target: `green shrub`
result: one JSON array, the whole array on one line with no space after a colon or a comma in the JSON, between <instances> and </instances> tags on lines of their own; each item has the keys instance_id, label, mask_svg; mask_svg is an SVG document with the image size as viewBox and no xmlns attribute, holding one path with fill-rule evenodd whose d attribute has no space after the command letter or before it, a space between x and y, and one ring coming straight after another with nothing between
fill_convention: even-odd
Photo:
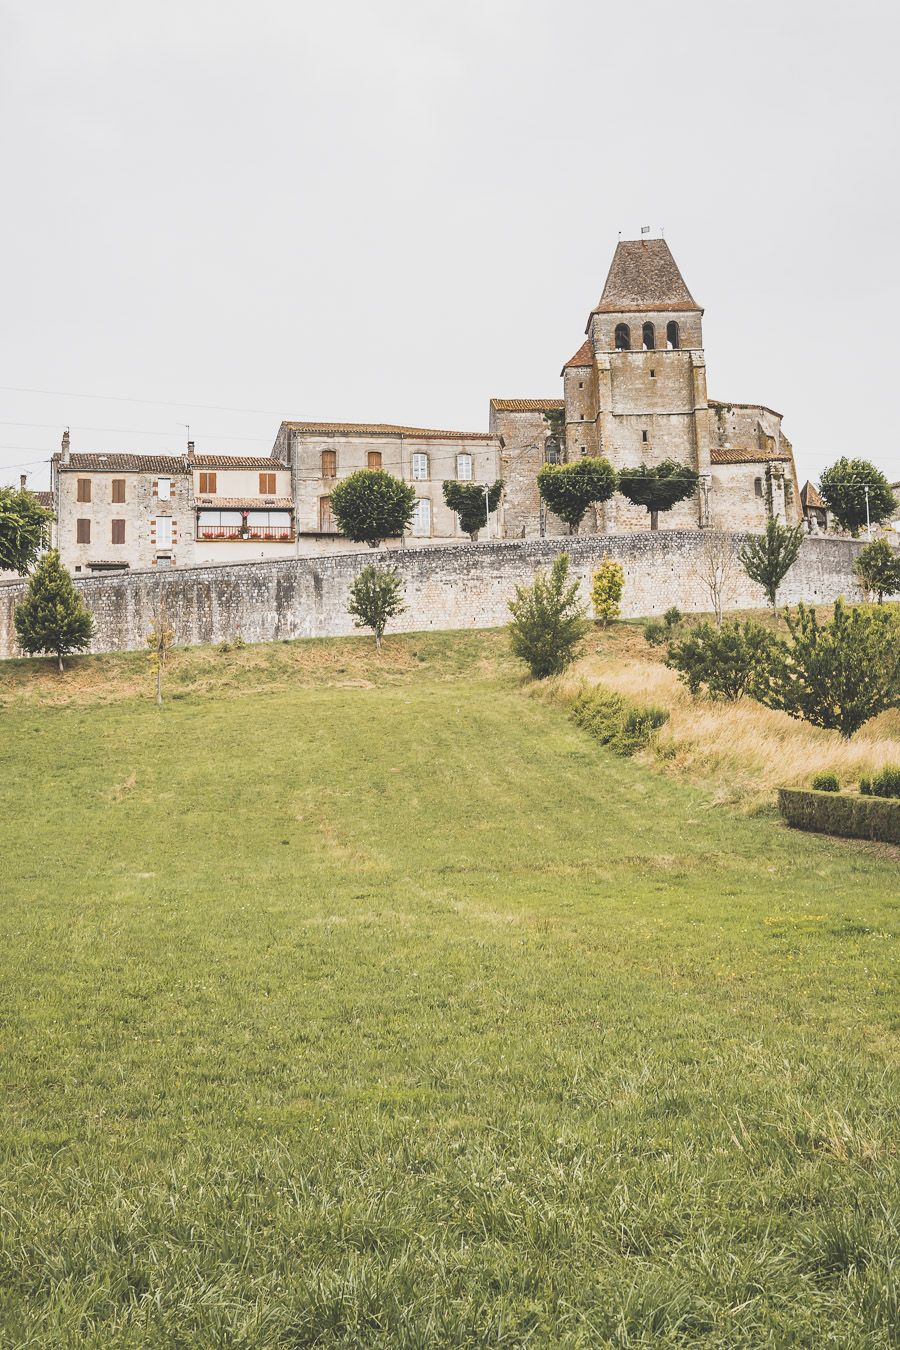
<instances>
[{"instance_id":1,"label":"green shrub","mask_svg":"<svg viewBox=\"0 0 900 1350\"><path fill-rule=\"evenodd\" d=\"M860 797L851 794L782 789L779 792L779 808L790 825L796 828L843 836L869 839L900 844L900 801L873 797Z\"/></svg>"},{"instance_id":2,"label":"green shrub","mask_svg":"<svg viewBox=\"0 0 900 1350\"><path fill-rule=\"evenodd\" d=\"M758 676L768 663L774 639L769 631L756 621L730 621L718 627L704 621L691 629L681 640L670 644L665 663L677 673L695 697L704 685L712 699L722 698L733 701L753 691Z\"/></svg>"},{"instance_id":3,"label":"green shrub","mask_svg":"<svg viewBox=\"0 0 900 1350\"><path fill-rule=\"evenodd\" d=\"M643 634L645 639L650 645L655 646L661 645L667 638L668 636L665 624L658 620L652 619L645 622L643 629Z\"/></svg>"},{"instance_id":4,"label":"green shrub","mask_svg":"<svg viewBox=\"0 0 900 1350\"><path fill-rule=\"evenodd\" d=\"M575 700L570 711L574 721L601 743L621 755L629 755L644 747L649 741L652 734L668 720L669 715L666 710L655 707L643 707L632 704L622 696L598 686L583 691Z\"/></svg>"},{"instance_id":5,"label":"green shrub","mask_svg":"<svg viewBox=\"0 0 900 1350\"><path fill-rule=\"evenodd\" d=\"M605 627L618 617L620 610L620 603L624 586L624 570L621 564L605 557L597 570L593 573L591 596L596 619Z\"/></svg>"},{"instance_id":6,"label":"green shrub","mask_svg":"<svg viewBox=\"0 0 900 1350\"><path fill-rule=\"evenodd\" d=\"M562 552L557 557L549 573L538 572L531 586L517 586L515 598L507 603L514 620L509 627L510 641L514 654L527 663L534 678L541 678L560 673L574 660L588 627L583 606L578 601L579 581L569 581L569 557Z\"/></svg>"},{"instance_id":7,"label":"green shrub","mask_svg":"<svg viewBox=\"0 0 900 1350\"><path fill-rule=\"evenodd\" d=\"M840 789L839 781L836 775L830 772L824 772L818 774L813 777L811 785L812 789L816 791L829 792L838 792Z\"/></svg>"},{"instance_id":8,"label":"green shrub","mask_svg":"<svg viewBox=\"0 0 900 1350\"><path fill-rule=\"evenodd\" d=\"M881 772L871 777L863 777L860 781L860 791L862 795L886 798L900 798L900 767L888 765Z\"/></svg>"},{"instance_id":9,"label":"green shrub","mask_svg":"<svg viewBox=\"0 0 900 1350\"><path fill-rule=\"evenodd\" d=\"M672 606L663 614L663 620L666 630L670 632L679 626L682 620L682 615L678 607Z\"/></svg>"}]
</instances>

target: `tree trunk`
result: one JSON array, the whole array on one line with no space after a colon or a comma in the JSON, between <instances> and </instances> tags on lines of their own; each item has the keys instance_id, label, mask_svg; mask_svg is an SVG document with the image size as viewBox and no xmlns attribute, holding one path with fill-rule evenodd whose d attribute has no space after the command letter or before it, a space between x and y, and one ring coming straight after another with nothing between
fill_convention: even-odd
<instances>
[{"instance_id":1,"label":"tree trunk","mask_svg":"<svg viewBox=\"0 0 900 1350\"><path fill-rule=\"evenodd\" d=\"M58 652L57 654L58 664L58 672L63 674L64 668L62 654Z\"/></svg>"},{"instance_id":2,"label":"tree trunk","mask_svg":"<svg viewBox=\"0 0 900 1350\"><path fill-rule=\"evenodd\" d=\"M376 648L377 652L381 650L381 634L376 628L375 632Z\"/></svg>"},{"instance_id":3,"label":"tree trunk","mask_svg":"<svg viewBox=\"0 0 900 1350\"><path fill-rule=\"evenodd\" d=\"M158 706L162 706L163 703L161 679L162 675L162 670L161 663L158 663L157 669L156 688L156 699Z\"/></svg>"},{"instance_id":4,"label":"tree trunk","mask_svg":"<svg viewBox=\"0 0 900 1350\"><path fill-rule=\"evenodd\" d=\"M650 524L651 531L658 531L658 520L659 514L658 510L651 510L650 514L651 520L651 526Z\"/></svg>"}]
</instances>

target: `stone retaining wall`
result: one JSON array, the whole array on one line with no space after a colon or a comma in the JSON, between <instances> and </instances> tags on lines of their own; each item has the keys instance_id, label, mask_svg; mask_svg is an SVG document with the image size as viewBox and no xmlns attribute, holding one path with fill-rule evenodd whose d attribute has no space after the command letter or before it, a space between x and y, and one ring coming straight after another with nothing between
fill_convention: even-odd
<instances>
[{"instance_id":1,"label":"stone retaining wall","mask_svg":"<svg viewBox=\"0 0 900 1350\"><path fill-rule=\"evenodd\" d=\"M354 631L345 605L349 583L367 562L388 563L400 569L408 610L391 628L410 631L498 626L509 620L506 604L517 585L529 582L537 569L549 566L560 551L567 551L587 597L592 571L605 556L621 561L626 575L622 617L657 615L676 604L684 613L712 608L700 579L705 532L688 530L496 542L405 550L348 552L337 555L180 568L161 573L148 571L74 579L97 621L93 652L142 648L161 592L165 591L168 615L179 645L214 643L240 635L248 642L346 634ZM829 603L840 595L859 599L851 565L861 545L849 540L809 537L778 595L781 603ZM12 610L24 595L25 582L0 585L0 658L17 655ZM737 568L736 583L725 603L732 608L764 607L761 591Z\"/></svg>"}]
</instances>

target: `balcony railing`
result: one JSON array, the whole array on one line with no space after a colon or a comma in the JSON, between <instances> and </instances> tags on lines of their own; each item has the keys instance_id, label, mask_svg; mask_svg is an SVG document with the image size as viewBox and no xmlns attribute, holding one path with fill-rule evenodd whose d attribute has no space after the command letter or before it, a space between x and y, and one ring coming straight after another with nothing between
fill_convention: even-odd
<instances>
[{"instance_id":1,"label":"balcony railing","mask_svg":"<svg viewBox=\"0 0 900 1350\"><path fill-rule=\"evenodd\" d=\"M255 541L291 541L294 537L292 526L259 526L243 527L238 525L222 526L213 526L199 525L196 537L203 541L236 540Z\"/></svg>"}]
</instances>

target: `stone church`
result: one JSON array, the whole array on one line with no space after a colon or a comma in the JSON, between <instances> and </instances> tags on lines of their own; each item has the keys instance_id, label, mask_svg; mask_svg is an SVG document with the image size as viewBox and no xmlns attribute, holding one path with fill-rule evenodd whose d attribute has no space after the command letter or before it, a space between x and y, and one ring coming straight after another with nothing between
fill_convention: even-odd
<instances>
[{"instance_id":1,"label":"stone church","mask_svg":"<svg viewBox=\"0 0 900 1350\"><path fill-rule=\"evenodd\" d=\"M798 490L791 447L781 428L781 415L765 406L717 402L707 396L701 308L691 295L663 238L619 242L602 294L588 317L585 340L561 371L562 398L493 398L488 431L463 432L397 425L283 421L269 456L197 455L189 442L186 453L163 455L74 451L67 432L50 468L56 540L65 564L77 573L154 569L341 552L358 547L339 534L330 507L334 485L354 470L381 468L412 484L417 498L407 536L389 546L419 547L468 541L442 494L446 480L490 484L502 477L505 494L480 538L497 540L568 534L568 527L546 510L538 494L537 475L544 462L571 462L582 456L606 456L616 470L674 459L699 473L698 493L659 518L662 530L707 527L760 531L769 516L797 522L805 505ZM650 529L649 514L618 495L587 513L579 532L609 534Z\"/></svg>"}]
</instances>

